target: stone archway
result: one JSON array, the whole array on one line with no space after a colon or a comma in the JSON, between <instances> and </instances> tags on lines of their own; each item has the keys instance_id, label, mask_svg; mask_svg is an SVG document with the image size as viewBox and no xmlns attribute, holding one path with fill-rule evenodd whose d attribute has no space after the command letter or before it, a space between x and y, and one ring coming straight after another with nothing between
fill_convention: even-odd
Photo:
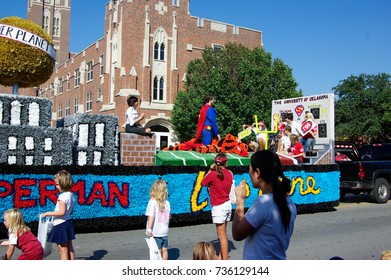
<instances>
[{"instance_id":1,"label":"stone archway","mask_svg":"<svg viewBox=\"0 0 391 280\"><path fill-rule=\"evenodd\" d=\"M158 118L150 120L146 123L145 127L149 127L155 133L156 137L156 142L157 150L161 150L165 148L175 144L176 141L177 143L177 138L173 130L173 127L171 123L166 119Z\"/></svg>"}]
</instances>

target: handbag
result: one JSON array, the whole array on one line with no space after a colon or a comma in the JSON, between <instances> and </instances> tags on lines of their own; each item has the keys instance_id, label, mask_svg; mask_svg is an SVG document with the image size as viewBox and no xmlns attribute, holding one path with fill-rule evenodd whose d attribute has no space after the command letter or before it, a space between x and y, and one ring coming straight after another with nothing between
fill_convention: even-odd
<instances>
[{"instance_id":1,"label":"handbag","mask_svg":"<svg viewBox=\"0 0 391 280\"><path fill-rule=\"evenodd\" d=\"M150 260L162 260L162 258L160 252L160 251L154 238L154 237L150 236L152 237L145 238L146 241L148 245L149 249Z\"/></svg>"},{"instance_id":2,"label":"handbag","mask_svg":"<svg viewBox=\"0 0 391 280\"><path fill-rule=\"evenodd\" d=\"M229 197L231 204L236 204L236 200L235 187L235 180L233 180L231 187L230 194L229 192Z\"/></svg>"},{"instance_id":3,"label":"handbag","mask_svg":"<svg viewBox=\"0 0 391 280\"><path fill-rule=\"evenodd\" d=\"M42 213L39 218L38 231L37 237L41 244L43 248L44 254L43 253L43 258L45 258L51 254L52 250L52 243L47 241L48 236L49 234L53 228L53 216L52 216L48 218L42 218Z\"/></svg>"},{"instance_id":4,"label":"handbag","mask_svg":"<svg viewBox=\"0 0 391 280\"><path fill-rule=\"evenodd\" d=\"M236 200L235 187L235 183L234 176L231 170L230 172L232 175L232 183L229 195L229 199L231 203L232 204L236 204Z\"/></svg>"}]
</instances>

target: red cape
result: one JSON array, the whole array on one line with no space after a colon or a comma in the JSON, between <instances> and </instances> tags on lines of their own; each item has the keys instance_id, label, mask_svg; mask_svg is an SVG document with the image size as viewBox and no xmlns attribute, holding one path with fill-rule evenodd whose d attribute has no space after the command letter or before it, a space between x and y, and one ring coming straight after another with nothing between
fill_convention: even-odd
<instances>
[{"instance_id":1,"label":"red cape","mask_svg":"<svg viewBox=\"0 0 391 280\"><path fill-rule=\"evenodd\" d=\"M200 137L202 133L203 128L205 123L207 110L211 107L211 105L207 103L201 109L199 115L198 123L195 140L194 143L199 142Z\"/></svg>"}]
</instances>

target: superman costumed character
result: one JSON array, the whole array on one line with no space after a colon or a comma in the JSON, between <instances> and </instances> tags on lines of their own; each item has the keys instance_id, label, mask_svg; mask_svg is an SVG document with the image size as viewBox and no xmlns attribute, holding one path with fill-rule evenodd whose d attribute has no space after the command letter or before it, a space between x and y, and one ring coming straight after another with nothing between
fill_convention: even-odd
<instances>
[{"instance_id":1,"label":"superman costumed character","mask_svg":"<svg viewBox=\"0 0 391 280\"><path fill-rule=\"evenodd\" d=\"M214 137L217 137L220 141L220 137L216 119L216 112L212 105L214 101L214 97L210 97L208 102L201 108L199 116L197 130L195 140L195 142L202 142L204 146L210 145Z\"/></svg>"}]
</instances>

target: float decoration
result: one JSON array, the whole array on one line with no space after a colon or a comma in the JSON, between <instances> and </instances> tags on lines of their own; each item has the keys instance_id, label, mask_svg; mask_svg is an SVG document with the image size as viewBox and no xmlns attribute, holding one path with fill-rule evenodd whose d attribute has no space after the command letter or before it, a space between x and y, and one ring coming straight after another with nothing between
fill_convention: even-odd
<instances>
[{"instance_id":1,"label":"float decoration","mask_svg":"<svg viewBox=\"0 0 391 280\"><path fill-rule=\"evenodd\" d=\"M258 123L258 119L257 115L253 115L254 120L255 124L255 130L257 134L258 134L262 133L266 135L266 139L269 139L269 134L277 134L278 132L278 114L277 116L273 116L274 124L273 126L274 130L272 131L260 131L259 128ZM240 141L241 140L246 137L250 135L251 135L252 129L251 127L250 127L238 133L238 137ZM266 141L265 145L265 149L268 149L268 141Z\"/></svg>"},{"instance_id":2,"label":"float decoration","mask_svg":"<svg viewBox=\"0 0 391 280\"><path fill-rule=\"evenodd\" d=\"M40 26L31 21L17 17L8 17L0 20L0 84L4 86L14 86L13 94L17 94L18 87L29 87L38 86L46 81L51 77L55 64L55 53L53 40Z\"/></svg>"},{"instance_id":3,"label":"float decoration","mask_svg":"<svg viewBox=\"0 0 391 280\"><path fill-rule=\"evenodd\" d=\"M219 141L217 139L213 139L211 144L206 146L200 143L196 143L194 138L189 141L182 143L177 144L163 149L165 151L196 151L203 154L208 153L219 153L219 152L235 154L240 156L247 157L249 156L248 150L248 146L240 141L238 137L228 134Z\"/></svg>"}]
</instances>

